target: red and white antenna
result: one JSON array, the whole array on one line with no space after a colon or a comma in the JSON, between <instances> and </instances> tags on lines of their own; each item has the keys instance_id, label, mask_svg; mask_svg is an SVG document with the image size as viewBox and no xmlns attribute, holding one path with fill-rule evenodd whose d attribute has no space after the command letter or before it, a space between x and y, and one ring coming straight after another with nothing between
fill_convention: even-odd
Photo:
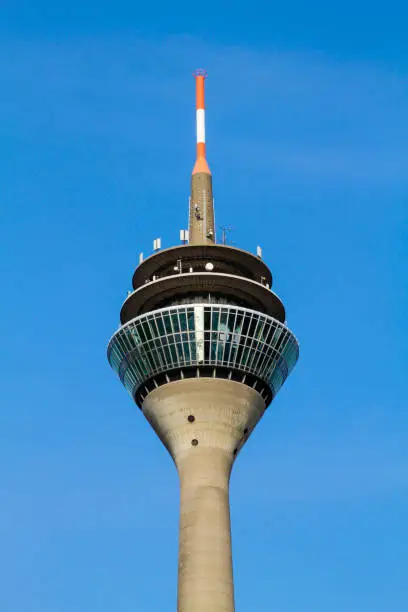
<instances>
[{"instance_id":1,"label":"red and white antenna","mask_svg":"<svg viewBox=\"0 0 408 612\"><path fill-rule=\"evenodd\" d=\"M189 244L214 244L215 240L215 229L212 184L212 176L206 158L205 117L205 84L206 72L203 70L196 70L194 74L196 82L196 125L197 155L191 178L191 194L189 208Z\"/></svg>"},{"instance_id":2,"label":"red and white antenna","mask_svg":"<svg viewBox=\"0 0 408 612\"><path fill-rule=\"evenodd\" d=\"M205 70L199 69L193 73L196 80L196 124L197 146L197 155L195 165L193 170L193 174L205 172L203 173L211 174L206 158L205 120L205 81L207 74Z\"/></svg>"}]
</instances>

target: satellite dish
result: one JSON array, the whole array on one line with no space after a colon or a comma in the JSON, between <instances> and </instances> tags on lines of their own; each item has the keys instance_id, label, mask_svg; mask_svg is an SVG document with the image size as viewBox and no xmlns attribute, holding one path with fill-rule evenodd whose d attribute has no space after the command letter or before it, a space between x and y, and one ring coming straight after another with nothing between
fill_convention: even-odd
<instances>
[{"instance_id":1,"label":"satellite dish","mask_svg":"<svg viewBox=\"0 0 408 612\"><path fill-rule=\"evenodd\" d=\"M215 268L214 267L213 263L209 262L205 264L205 270L210 271L211 271Z\"/></svg>"}]
</instances>

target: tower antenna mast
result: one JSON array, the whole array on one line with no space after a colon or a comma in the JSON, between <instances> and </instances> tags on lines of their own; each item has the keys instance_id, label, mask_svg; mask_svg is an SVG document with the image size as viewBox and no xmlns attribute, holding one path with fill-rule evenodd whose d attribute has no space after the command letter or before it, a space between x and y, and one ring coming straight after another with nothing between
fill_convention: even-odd
<instances>
[{"instance_id":1,"label":"tower antenna mast","mask_svg":"<svg viewBox=\"0 0 408 612\"><path fill-rule=\"evenodd\" d=\"M200 69L194 72L196 87L196 160L192 171L189 222L189 244L215 244L214 216L214 205L212 185L212 175L207 161L206 154L205 111L205 81L207 74L204 70Z\"/></svg>"}]
</instances>

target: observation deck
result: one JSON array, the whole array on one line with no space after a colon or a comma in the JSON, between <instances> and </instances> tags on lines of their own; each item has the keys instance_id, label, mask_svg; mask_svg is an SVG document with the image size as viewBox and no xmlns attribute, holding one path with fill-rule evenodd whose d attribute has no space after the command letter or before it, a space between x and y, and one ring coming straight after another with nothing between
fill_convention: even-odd
<instances>
[{"instance_id":1,"label":"observation deck","mask_svg":"<svg viewBox=\"0 0 408 612\"><path fill-rule=\"evenodd\" d=\"M132 282L134 291L129 294L121 309L120 318L122 325L144 313L182 302L187 303L192 297L201 296L203 302L219 300L265 313L281 322L285 322L285 309L277 295L271 291L272 276L268 268L261 259L246 251L223 245L187 245L170 248L154 254L140 264L134 273Z\"/></svg>"},{"instance_id":2,"label":"observation deck","mask_svg":"<svg viewBox=\"0 0 408 612\"><path fill-rule=\"evenodd\" d=\"M290 330L281 322L265 314L239 306L203 303L193 303L159 309L136 317L125 324L111 338L108 348L108 358L111 366L118 374L123 384L141 409L145 397L156 388L172 381L195 377L208 377L229 379L251 386L261 394L267 407L283 384L298 359L298 342Z\"/></svg>"},{"instance_id":3,"label":"observation deck","mask_svg":"<svg viewBox=\"0 0 408 612\"><path fill-rule=\"evenodd\" d=\"M155 276L160 277L171 275L177 262L181 263L182 269L188 269L192 267L194 271L204 270L206 263L212 263L216 271L234 275L238 274L244 277L264 284L271 288L272 284L272 275L266 264L258 257L247 251L227 245L213 244L191 245L187 244L168 248L153 254L144 260L136 269L132 281L134 290Z\"/></svg>"}]
</instances>

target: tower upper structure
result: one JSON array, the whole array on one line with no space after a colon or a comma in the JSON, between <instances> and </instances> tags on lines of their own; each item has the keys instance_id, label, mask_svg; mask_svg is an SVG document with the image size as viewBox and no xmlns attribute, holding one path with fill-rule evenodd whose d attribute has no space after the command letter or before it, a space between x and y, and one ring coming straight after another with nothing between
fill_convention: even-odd
<instances>
[{"instance_id":1,"label":"tower upper structure","mask_svg":"<svg viewBox=\"0 0 408 612\"><path fill-rule=\"evenodd\" d=\"M177 612L234 612L229 509L229 476L236 456L295 365L299 352L297 340L287 326L284 304L272 290L272 274L259 255L216 242L212 177L206 157L204 88L206 73L200 70L195 73L196 101L197 155L191 178L188 243L158 251L140 263L133 275L133 288L123 304L120 313L120 326L109 342L107 359L173 458L179 474L181 491L178 602Z\"/></svg>"}]
</instances>

